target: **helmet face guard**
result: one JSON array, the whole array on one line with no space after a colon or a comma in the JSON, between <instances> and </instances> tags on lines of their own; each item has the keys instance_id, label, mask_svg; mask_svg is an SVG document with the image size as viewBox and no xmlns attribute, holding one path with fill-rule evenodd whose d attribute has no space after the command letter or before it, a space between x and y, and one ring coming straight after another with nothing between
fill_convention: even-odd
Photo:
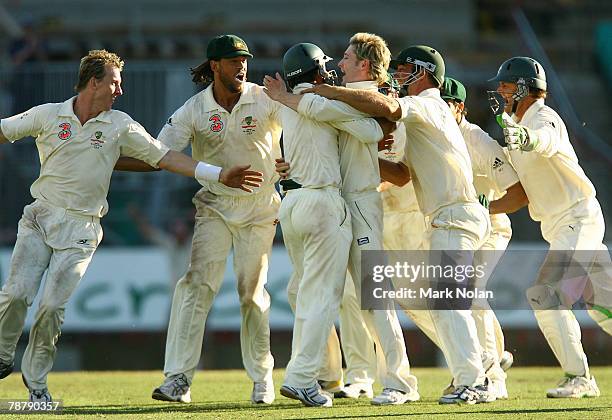
<instances>
[{"instance_id":1,"label":"helmet face guard","mask_svg":"<svg viewBox=\"0 0 612 420\"><path fill-rule=\"evenodd\" d=\"M325 55L322 56L316 57L315 56L314 61L317 66L319 70L319 73L324 80L325 84L337 85L339 79L335 70L326 70L326 63L332 60L332 58Z\"/></svg>"},{"instance_id":2,"label":"helmet face guard","mask_svg":"<svg viewBox=\"0 0 612 420\"><path fill-rule=\"evenodd\" d=\"M500 115L509 106L511 106L512 113L516 112L516 109L520 101L529 95L529 88L524 78L520 78L510 81L509 79L507 82L516 83L516 89L514 93L512 93L512 103L507 103L504 97L497 91L487 91L489 105L494 115Z\"/></svg>"},{"instance_id":3,"label":"helmet face guard","mask_svg":"<svg viewBox=\"0 0 612 420\"><path fill-rule=\"evenodd\" d=\"M427 65L431 66L433 64L423 62L418 60L408 61L411 59L407 59L407 62L413 64L413 72L408 72L396 71L392 74L394 79L400 87L400 89L407 90L407 87L425 77L425 71L429 71Z\"/></svg>"},{"instance_id":4,"label":"helmet face guard","mask_svg":"<svg viewBox=\"0 0 612 420\"><path fill-rule=\"evenodd\" d=\"M486 92L488 97L489 106L492 111L494 115L501 115L504 111L506 107L506 102L503 96L499 92L490 90Z\"/></svg>"}]
</instances>

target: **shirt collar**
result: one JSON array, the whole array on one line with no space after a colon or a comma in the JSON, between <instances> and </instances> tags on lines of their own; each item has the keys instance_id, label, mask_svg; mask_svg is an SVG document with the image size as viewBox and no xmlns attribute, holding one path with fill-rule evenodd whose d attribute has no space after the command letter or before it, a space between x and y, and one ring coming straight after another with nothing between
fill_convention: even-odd
<instances>
[{"instance_id":1,"label":"shirt collar","mask_svg":"<svg viewBox=\"0 0 612 420\"><path fill-rule=\"evenodd\" d=\"M58 114L58 116L63 117L68 117L78 121L78 117L74 114L74 103L77 97L78 96L73 96L61 104ZM103 111L96 116L91 119L97 121L107 123L112 123L110 115L110 111Z\"/></svg>"},{"instance_id":2,"label":"shirt collar","mask_svg":"<svg viewBox=\"0 0 612 420\"><path fill-rule=\"evenodd\" d=\"M298 94L302 91L308 88L310 88L314 86L312 83L300 83L294 87L292 91L293 91L294 94Z\"/></svg>"},{"instance_id":3,"label":"shirt collar","mask_svg":"<svg viewBox=\"0 0 612 420\"><path fill-rule=\"evenodd\" d=\"M440 91L438 88L428 88L419 93L417 96L424 97L434 97L441 98Z\"/></svg>"},{"instance_id":4,"label":"shirt collar","mask_svg":"<svg viewBox=\"0 0 612 420\"><path fill-rule=\"evenodd\" d=\"M520 121L516 121L519 122L525 122L530 120L539 110L545 106L544 99L545 98L539 98L533 103L531 105L523 115Z\"/></svg>"},{"instance_id":5,"label":"shirt collar","mask_svg":"<svg viewBox=\"0 0 612 420\"><path fill-rule=\"evenodd\" d=\"M345 86L348 88L353 89L360 89L372 91L377 91L378 89L378 85L376 81L375 81L367 80L369 81L347 82Z\"/></svg>"},{"instance_id":6,"label":"shirt collar","mask_svg":"<svg viewBox=\"0 0 612 420\"><path fill-rule=\"evenodd\" d=\"M218 110L222 110L227 111L222 106L217 103L214 97L213 92L213 82L204 90L205 102L204 107L207 112ZM234 107L234 109L242 104L254 103L255 99L253 91L254 91L250 83L244 81L243 87L243 91L238 101Z\"/></svg>"}]
</instances>

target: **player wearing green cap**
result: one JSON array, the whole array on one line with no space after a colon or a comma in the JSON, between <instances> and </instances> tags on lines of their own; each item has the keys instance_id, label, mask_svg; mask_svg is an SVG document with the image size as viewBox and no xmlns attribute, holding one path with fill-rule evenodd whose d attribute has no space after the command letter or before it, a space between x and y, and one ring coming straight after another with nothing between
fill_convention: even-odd
<instances>
[{"instance_id":1,"label":"player wearing green cap","mask_svg":"<svg viewBox=\"0 0 612 420\"><path fill-rule=\"evenodd\" d=\"M177 283L173 298L166 347L164 373L166 377L164 383L152 392L155 400L190 402L190 386L200 358L206 317L223 282L227 256L232 248L242 319L240 334L243 365L254 384L251 396L252 402L270 404L274 399L272 372L274 363L269 344L269 318L270 298L265 288L269 258L276 227L280 198L274 187L277 178L274 168L274 159L280 156L279 140L281 131L278 114L279 106L265 95L262 87L247 81L247 60L252 57L245 42L235 35L221 35L212 39L207 46L207 60L192 71L194 83L206 86L203 90L192 97L171 116L159 134L158 139L173 150L182 150L191 144L192 154L214 164L250 163L254 169L263 173L264 183L251 193L226 187L216 182L210 182L197 192L193 200L197 211L190 266L185 276Z\"/></svg>"}]
</instances>

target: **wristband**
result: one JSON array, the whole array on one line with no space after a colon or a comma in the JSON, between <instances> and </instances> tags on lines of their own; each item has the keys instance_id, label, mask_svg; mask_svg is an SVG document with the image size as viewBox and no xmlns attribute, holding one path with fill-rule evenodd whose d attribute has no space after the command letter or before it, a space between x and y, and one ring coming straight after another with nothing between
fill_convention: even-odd
<instances>
[{"instance_id":1,"label":"wristband","mask_svg":"<svg viewBox=\"0 0 612 420\"><path fill-rule=\"evenodd\" d=\"M220 173L222 168L202 162L198 162L198 163L195 169L195 179L201 183L203 181L211 181L218 182Z\"/></svg>"}]
</instances>

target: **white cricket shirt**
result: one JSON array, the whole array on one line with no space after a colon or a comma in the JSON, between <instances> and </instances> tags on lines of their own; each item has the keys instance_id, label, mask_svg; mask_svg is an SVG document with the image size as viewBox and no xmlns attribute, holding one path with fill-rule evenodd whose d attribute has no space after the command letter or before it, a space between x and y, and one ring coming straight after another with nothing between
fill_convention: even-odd
<instances>
[{"instance_id":1,"label":"white cricket shirt","mask_svg":"<svg viewBox=\"0 0 612 420\"><path fill-rule=\"evenodd\" d=\"M1 128L4 136L12 142L28 136L35 137L41 164L40 175L30 188L32 198L44 200L57 207L64 208L70 212L87 216L103 217L108 211L107 195L113 169L120 156L126 156L142 160L155 168L169 149L156 140L137 122L126 113L116 110L105 111L81 125L73 110L75 96L62 103L50 103L37 106L29 110L1 121Z\"/></svg>"},{"instance_id":2,"label":"white cricket shirt","mask_svg":"<svg viewBox=\"0 0 612 420\"><path fill-rule=\"evenodd\" d=\"M529 108L518 123L532 130L539 140L539 144L533 151L527 152L516 150L509 151L510 158L529 199L529 211L533 220L551 222L581 201L595 197L595 189L580 166L563 121L555 111L544 104L544 99L538 99Z\"/></svg>"},{"instance_id":3,"label":"white cricket shirt","mask_svg":"<svg viewBox=\"0 0 612 420\"><path fill-rule=\"evenodd\" d=\"M264 92L262 87L246 81L241 96L231 113L217 103L214 97L212 84L186 101L170 118L159 133L158 140L173 150L181 151L191 144L193 159L226 168L236 165L251 164L251 170L259 171L264 174L264 181L261 187L252 188L254 193L263 188L272 186L278 177L275 171L275 159L280 157L279 141L281 132L278 114L279 104L271 100ZM252 194L236 188L227 187L219 182L210 181L203 188L217 195L239 195L244 196Z\"/></svg>"},{"instance_id":4,"label":"white cricket shirt","mask_svg":"<svg viewBox=\"0 0 612 420\"><path fill-rule=\"evenodd\" d=\"M406 138L405 154L402 162L410 168L419 207L425 216L430 216L442 207L460 203L476 203L477 197L473 184L472 168L468 151L458 126L446 102L441 99L439 89L431 88L423 91L417 96L409 96L396 99L401 107L402 114L400 120L405 124Z\"/></svg>"},{"instance_id":5,"label":"white cricket shirt","mask_svg":"<svg viewBox=\"0 0 612 420\"><path fill-rule=\"evenodd\" d=\"M509 187L519 182L518 176L508 161L502 146L477 125L468 122L464 117L458 126L464 138L471 159L476 193L485 195L489 201L501 198ZM510 220L506 214L490 214L492 233L511 235L511 225Z\"/></svg>"},{"instance_id":6,"label":"white cricket shirt","mask_svg":"<svg viewBox=\"0 0 612 420\"><path fill-rule=\"evenodd\" d=\"M321 188L330 186L340 188L343 182L341 175L338 139L342 132L349 133L360 139L355 141L369 141L382 138L382 131L376 121L337 101L331 101L313 94L306 94L301 98L298 109L299 113L282 105L281 112L285 158L291 165L290 178L307 188ZM325 116L325 121L319 121L309 115L316 115L323 108L336 109ZM296 86L293 91L296 94L313 85L307 83L303 83ZM321 105L324 101L328 105Z\"/></svg>"},{"instance_id":7,"label":"white cricket shirt","mask_svg":"<svg viewBox=\"0 0 612 420\"><path fill-rule=\"evenodd\" d=\"M380 181L380 173L378 161L378 141L382 139L383 134L381 128L375 121L370 119L367 125L370 129L366 132L341 130L339 138L340 162L340 170L342 177L342 193L344 197L348 194L375 191ZM298 112L307 117L319 121L336 122L341 121L346 122L367 117L367 115L342 102L328 99L315 95L307 95L300 101ZM346 87L354 89L377 90L377 84L373 81L363 81L361 82L347 83Z\"/></svg>"}]
</instances>

